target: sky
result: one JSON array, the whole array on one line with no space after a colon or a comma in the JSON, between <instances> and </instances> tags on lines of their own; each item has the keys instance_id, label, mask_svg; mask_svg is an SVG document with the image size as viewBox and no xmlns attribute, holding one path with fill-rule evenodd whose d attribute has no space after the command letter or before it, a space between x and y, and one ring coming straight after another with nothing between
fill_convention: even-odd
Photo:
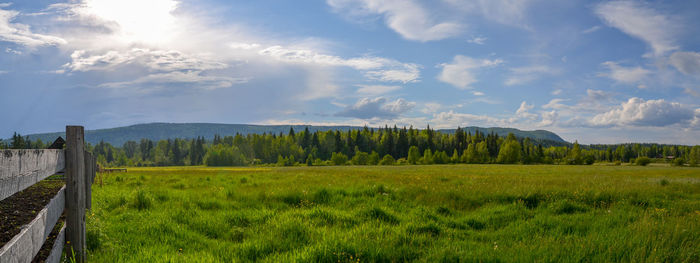
<instances>
[{"instance_id":1,"label":"sky","mask_svg":"<svg viewBox=\"0 0 700 263\"><path fill-rule=\"evenodd\" d=\"M8 138L15 132L26 134L64 130L65 125L84 125L87 130L153 122L205 122L216 123L403 126L442 128L473 126L549 130L572 142L599 143L649 142L696 145L700 139L700 1L462 0L261 0L251 1L207 0L109 0L30 1L0 2L0 138Z\"/></svg>"}]
</instances>

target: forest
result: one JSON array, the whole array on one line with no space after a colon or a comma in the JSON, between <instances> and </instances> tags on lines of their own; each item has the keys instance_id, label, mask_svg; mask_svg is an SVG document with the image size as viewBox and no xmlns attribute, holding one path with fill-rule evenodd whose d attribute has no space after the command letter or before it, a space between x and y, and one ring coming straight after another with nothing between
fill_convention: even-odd
<instances>
[{"instance_id":1,"label":"forest","mask_svg":"<svg viewBox=\"0 0 700 263\"><path fill-rule=\"evenodd\" d=\"M177 166L196 165L219 166L272 165L283 166L306 165L310 166L329 165L379 165L467 163L478 164L498 163L503 164L555 164L588 165L598 162L606 162L615 164L628 163L643 165L653 162L663 162L678 166L687 165L696 166L700 161L700 146L669 145L632 143L609 145L594 145L564 144L552 141L517 137L511 134L505 137L493 133L485 134L479 131L472 133L459 128L453 134L433 130L429 126L425 129L387 127L382 128L364 128L345 131L334 130L310 132L308 128L298 132L291 128L288 133L273 134L269 133L258 134L214 136L213 140L206 140L202 137L187 139L178 138L155 141L144 139L126 142L118 147L102 141L94 145L88 144L87 148L98 156L98 162L102 167L127 166ZM9 141L0 141L0 148L18 149L29 148L38 149L48 147L51 142L33 141L16 133Z\"/></svg>"}]
</instances>

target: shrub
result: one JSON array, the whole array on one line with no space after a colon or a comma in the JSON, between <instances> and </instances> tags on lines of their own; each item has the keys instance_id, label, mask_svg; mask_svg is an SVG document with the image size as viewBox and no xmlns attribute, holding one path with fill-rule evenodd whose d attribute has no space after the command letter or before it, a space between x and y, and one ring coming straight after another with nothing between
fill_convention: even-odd
<instances>
[{"instance_id":1,"label":"shrub","mask_svg":"<svg viewBox=\"0 0 700 263\"><path fill-rule=\"evenodd\" d=\"M682 158L677 158L673 160L672 163L673 166L683 166L685 164L685 160Z\"/></svg>"},{"instance_id":2,"label":"shrub","mask_svg":"<svg viewBox=\"0 0 700 263\"><path fill-rule=\"evenodd\" d=\"M450 158L445 151L436 151L434 155L433 156L433 163L438 164L446 164L450 162Z\"/></svg>"},{"instance_id":3,"label":"shrub","mask_svg":"<svg viewBox=\"0 0 700 263\"><path fill-rule=\"evenodd\" d=\"M387 154L388 155L385 155L379 163L379 165L393 165L395 161L395 160L391 155Z\"/></svg>"},{"instance_id":4,"label":"shrub","mask_svg":"<svg viewBox=\"0 0 700 263\"><path fill-rule=\"evenodd\" d=\"M334 165L343 165L347 163L348 159L348 157L342 153L338 152L334 152L333 154L332 152L331 160Z\"/></svg>"},{"instance_id":5,"label":"shrub","mask_svg":"<svg viewBox=\"0 0 700 263\"><path fill-rule=\"evenodd\" d=\"M640 157L635 160L635 164L641 166L645 166L651 163L651 159L647 157Z\"/></svg>"},{"instance_id":6,"label":"shrub","mask_svg":"<svg viewBox=\"0 0 700 263\"><path fill-rule=\"evenodd\" d=\"M353 165L367 165L369 161L369 154L365 152L360 152L357 152L353 157L351 161Z\"/></svg>"},{"instance_id":7,"label":"shrub","mask_svg":"<svg viewBox=\"0 0 700 263\"><path fill-rule=\"evenodd\" d=\"M278 155L277 166L294 166L296 163L295 159L293 155L291 155L287 158L284 157L280 155Z\"/></svg>"}]
</instances>

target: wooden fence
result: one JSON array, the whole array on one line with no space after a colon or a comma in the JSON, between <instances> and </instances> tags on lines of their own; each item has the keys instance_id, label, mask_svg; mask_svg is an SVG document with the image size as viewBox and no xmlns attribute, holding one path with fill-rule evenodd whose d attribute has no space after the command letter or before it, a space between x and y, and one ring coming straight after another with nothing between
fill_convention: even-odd
<instances>
[{"instance_id":1,"label":"wooden fence","mask_svg":"<svg viewBox=\"0 0 700 263\"><path fill-rule=\"evenodd\" d=\"M22 227L20 233L15 236L0 249L0 262L31 262L42 246L65 209L66 221L55 240L50 254L45 262L59 262L65 245L66 255L74 258L76 262L84 262L86 254L85 215L85 210L91 208L91 186L95 176L96 158L84 149L84 128L80 126L66 126L66 145L65 149L0 150L0 201L50 176L64 171L65 177L65 185L37 215L30 223Z\"/></svg>"}]
</instances>

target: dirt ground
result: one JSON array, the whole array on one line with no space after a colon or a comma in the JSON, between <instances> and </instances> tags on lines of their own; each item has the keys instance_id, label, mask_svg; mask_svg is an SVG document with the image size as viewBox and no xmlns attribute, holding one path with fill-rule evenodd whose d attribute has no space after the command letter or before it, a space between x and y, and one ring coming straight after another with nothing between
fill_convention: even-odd
<instances>
[{"instance_id":1,"label":"dirt ground","mask_svg":"<svg viewBox=\"0 0 700 263\"><path fill-rule=\"evenodd\" d=\"M20 232L22 226L28 224L35 218L37 213L41 211L57 193L64 184L63 180L44 180L32 186L5 199L0 202L0 248L8 242L16 235Z\"/></svg>"}]
</instances>

